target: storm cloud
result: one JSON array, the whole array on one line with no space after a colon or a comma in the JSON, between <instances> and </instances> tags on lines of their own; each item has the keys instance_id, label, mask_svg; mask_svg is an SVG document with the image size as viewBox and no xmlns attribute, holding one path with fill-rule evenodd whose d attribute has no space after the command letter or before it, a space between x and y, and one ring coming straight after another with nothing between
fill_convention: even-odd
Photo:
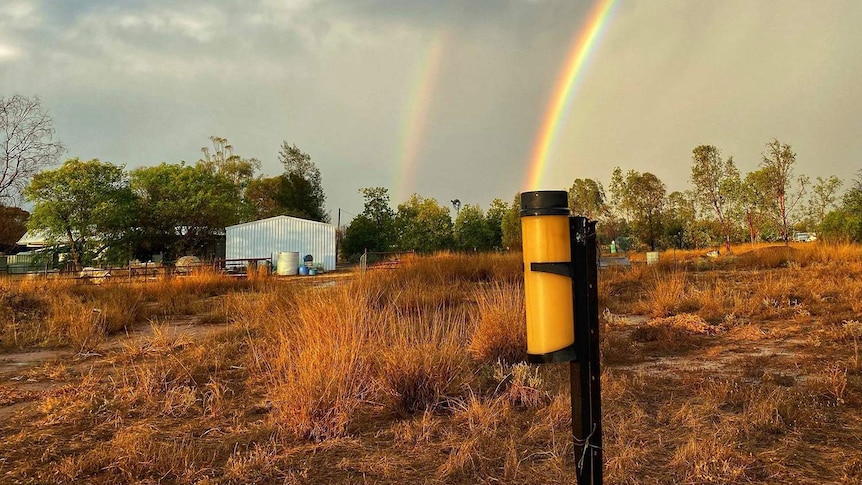
<instances>
[{"instance_id":1,"label":"storm cloud","mask_svg":"<svg viewBox=\"0 0 862 485\"><path fill-rule=\"evenodd\" d=\"M495 196L509 200L522 186L535 136L574 35L582 28L591 5L563 0L393 1L376 0L204 1L6 1L0 7L0 94L39 95L54 118L58 137L69 147L68 155L136 166L198 159L211 134L227 137L240 155L261 159L264 172L278 174L277 149L284 139L309 153L322 172L329 210L361 211L360 187L404 185L425 196L485 205ZM688 187L691 148L699 144L716 144L745 172L757 167L764 144L774 137L795 147L801 174L849 178L861 167L862 102L861 4L855 1L797 2L628 2L619 0L581 75L548 163L547 188L566 188L576 176L608 180L613 166L654 172L674 191ZM416 159L415 180L397 181L410 103L429 45L442 36L445 40Z\"/></svg>"}]
</instances>

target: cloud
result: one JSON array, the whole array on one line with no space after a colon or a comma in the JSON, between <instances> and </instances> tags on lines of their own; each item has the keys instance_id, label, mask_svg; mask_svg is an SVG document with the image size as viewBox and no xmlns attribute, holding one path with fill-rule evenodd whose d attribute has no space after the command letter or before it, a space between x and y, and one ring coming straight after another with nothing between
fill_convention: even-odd
<instances>
[{"instance_id":1,"label":"cloud","mask_svg":"<svg viewBox=\"0 0 862 485\"><path fill-rule=\"evenodd\" d=\"M221 31L227 29L226 20L220 12L214 9L210 9L203 14L199 11L194 13L175 11L147 12L143 14L120 14L106 18L102 16L94 20L100 23L112 24L115 28L115 34L125 35L134 34L148 36L156 35L184 37L202 43L210 41Z\"/></svg>"},{"instance_id":2,"label":"cloud","mask_svg":"<svg viewBox=\"0 0 862 485\"><path fill-rule=\"evenodd\" d=\"M560 0L402 0L231 0L219 1L46 0L5 2L0 14L0 84L5 91L40 94L72 156L96 157L132 166L197 159L210 134L228 137L240 155L258 157L270 174L279 170L275 155L283 139L310 153L322 171L330 208L361 211L360 186L390 185L399 170L406 112L432 42L440 35L447 36L421 142L415 188L421 195L486 204L495 196L508 200L520 186L539 124L575 33L582 27L590 4ZM862 67L856 48L861 42L862 4L853 1L789 2L781 6L743 1L715 3L667 2L660 5L620 1L582 76L551 157L549 182L566 188L576 176L607 180L614 165L656 172L672 190L686 188L692 147L701 143L717 144L746 171L757 165L764 143L774 136L795 146L803 173L849 177L858 163L862 88L856 79Z\"/></svg>"},{"instance_id":3,"label":"cloud","mask_svg":"<svg viewBox=\"0 0 862 485\"><path fill-rule=\"evenodd\" d=\"M13 61L21 57L22 53L19 49L13 46L0 43L0 63L8 62Z\"/></svg>"},{"instance_id":4,"label":"cloud","mask_svg":"<svg viewBox=\"0 0 862 485\"><path fill-rule=\"evenodd\" d=\"M41 17L39 14L37 2L31 1L13 1L4 2L3 9L0 9L0 24L8 27L23 28L31 28L37 25L41 22Z\"/></svg>"}]
</instances>

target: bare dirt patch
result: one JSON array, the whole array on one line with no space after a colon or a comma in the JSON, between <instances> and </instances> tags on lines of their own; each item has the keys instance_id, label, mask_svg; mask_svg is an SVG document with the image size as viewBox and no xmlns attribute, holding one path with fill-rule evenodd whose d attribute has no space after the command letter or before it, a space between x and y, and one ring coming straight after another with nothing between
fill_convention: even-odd
<instances>
[{"instance_id":1,"label":"bare dirt patch","mask_svg":"<svg viewBox=\"0 0 862 485\"><path fill-rule=\"evenodd\" d=\"M53 350L36 350L28 352L18 352L14 353L0 354L0 378L9 373L15 373L33 367L37 366L49 361L67 357L71 355L69 351L65 349L57 349Z\"/></svg>"}]
</instances>

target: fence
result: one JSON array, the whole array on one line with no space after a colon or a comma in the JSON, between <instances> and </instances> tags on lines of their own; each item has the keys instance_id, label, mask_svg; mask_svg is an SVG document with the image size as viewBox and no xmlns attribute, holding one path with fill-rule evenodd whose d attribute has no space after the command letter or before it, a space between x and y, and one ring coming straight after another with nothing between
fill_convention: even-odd
<instances>
[{"instance_id":1,"label":"fence","mask_svg":"<svg viewBox=\"0 0 862 485\"><path fill-rule=\"evenodd\" d=\"M412 258L415 256L415 250L408 251L392 252L373 252L365 251L360 258L360 272L363 273L367 270L392 269L398 266L403 262Z\"/></svg>"},{"instance_id":2,"label":"fence","mask_svg":"<svg viewBox=\"0 0 862 485\"><path fill-rule=\"evenodd\" d=\"M56 269L56 265L51 254L18 254L14 255L0 255L0 275L8 275L23 274L37 272L46 273Z\"/></svg>"},{"instance_id":3,"label":"fence","mask_svg":"<svg viewBox=\"0 0 862 485\"><path fill-rule=\"evenodd\" d=\"M0 265L0 277L13 278L77 279L89 279L97 281L113 281L167 278L187 275L197 271L207 270L237 276L245 276L249 272L256 271L259 266L272 267L272 258L250 258L248 259L218 259L211 261L178 266L174 263L147 263L131 264L121 267L102 266L98 267L86 267L79 271L75 271L71 263L66 263L59 266L50 264L49 262L39 263L15 261L11 264Z\"/></svg>"},{"instance_id":4,"label":"fence","mask_svg":"<svg viewBox=\"0 0 862 485\"><path fill-rule=\"evenodd\" d=\"M211 263L214 270L225 273L232 274L247 274L252 272L256 272L259 267L267 267L270 272L273 268L273 259L271 255L269 258L245 258L223 259L216 259Z\"/></svg>"}]
</instances>

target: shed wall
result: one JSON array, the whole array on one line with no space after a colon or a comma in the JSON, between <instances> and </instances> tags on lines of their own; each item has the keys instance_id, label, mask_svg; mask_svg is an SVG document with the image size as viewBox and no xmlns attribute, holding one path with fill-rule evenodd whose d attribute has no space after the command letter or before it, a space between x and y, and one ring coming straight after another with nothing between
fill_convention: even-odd
<instances>
[{"instance_id":1,"label":"shed wall","mask_svg":"<svg viewBox=\"0 0 862 485\"><path fill-rule=\"evenodd\" d=\"M315 263L321 263L326 271L334 270L336 262L336 229L333 225L284 216L280 216L229 227L226 228L226 259L267 258L271 256L276 260L278 252L299 252L301 260L307 253L312 255Z\"/></svg>"}]
</instances>

